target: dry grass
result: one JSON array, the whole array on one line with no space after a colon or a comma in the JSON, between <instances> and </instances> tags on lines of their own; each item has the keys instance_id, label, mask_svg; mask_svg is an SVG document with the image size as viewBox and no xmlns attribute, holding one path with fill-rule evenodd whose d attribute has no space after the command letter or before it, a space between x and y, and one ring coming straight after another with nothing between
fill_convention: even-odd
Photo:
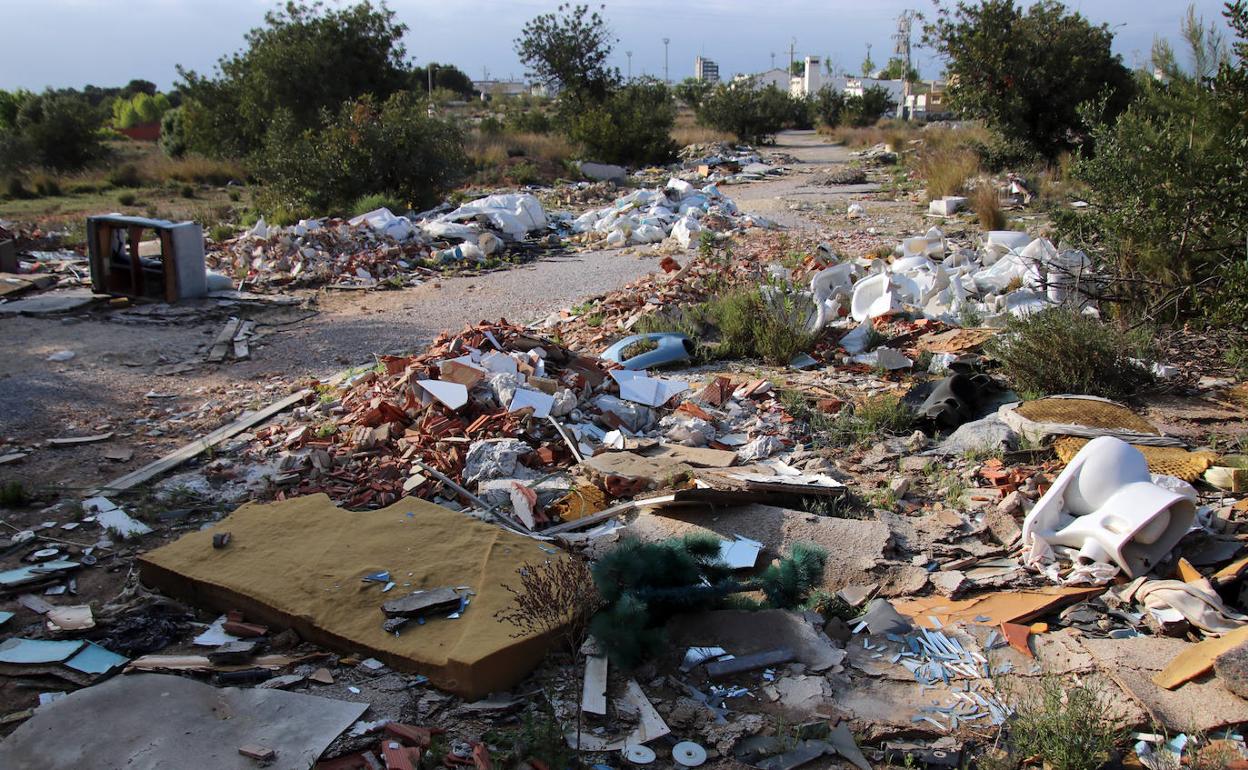
<instances>
[{"instance_id":1,"label":"dry grass","mask_svg":"<svg viewBox=\"0 0 1248 770\"><path fill-rule=\"evenodd\" d=\"M928 201L936 200L946 196L956 195L965 191L968 180L980 171L979 156L973 151L965 148L941 149L923 148L919 153L915 163L916 170L925 181Z\"/></svg>"},{"instance_id":2,"label":"dry grass","mask_svg":"<svg viewBox=\"0 0 1248 770\"><path fill-rule=\"evenodd\" d=\"M975 213L982 228L986 231L1006 229L1006 217L1001 207L999 195L995 185L986 179L981 179L968 191L968 206Z\"/></svg>"},{"instance_id":3,"label":"dry grass","mask_svg":"<svg viewBox=\"0 0 1248 770\"><path fill-rule=\"evenodd\" d=\"M232 180L243 181L247 176L241 162L234 160L224 160L193 156L174 159L158 154L146 156L139 164L139 172L143 177L160 182L175 182L223 185Z\"/></svg>"},{"instance_id":4,"label":"dry grass","mask_svg":"<svg viewBox=\"0 0 1248 770\"><path fill-rule=\"evenodd\" d=\"M680 148L692 144L707 144L715 142L737 142L738 138L733 134L697 124L696 117L692 111L687 109L681 109L678 113L675 123L671 132L671 137Z\"/></svg>"},{"instance_id":5,"label":"dry grass","mask_svg":"<svg viewBox=\"0 0 1248 770\"><path fill-rule=\"evenodd\" d=\"M908 149L910 142L923 136L924 132L914 124L889 119L879 121L876 125L865 127L840 126L830 129L820 129L834 141L850 148L866 148L881 144L887 145L895 152L901 153Z\"/></svg>"},{"instance_id":6,"label":"dry grass","mask_svg":"<svg viewBox=\"0 0 1248 770\"><path fill-rule=\"evenodd\" d=\"M573 158L577 152L575 145L565 138L557 134L518 133L488 136L475 133L467 139L466 150L469 157L480 166L504 165L512 157L521 157L560 164Z\"/></svg>"}]
</instances>

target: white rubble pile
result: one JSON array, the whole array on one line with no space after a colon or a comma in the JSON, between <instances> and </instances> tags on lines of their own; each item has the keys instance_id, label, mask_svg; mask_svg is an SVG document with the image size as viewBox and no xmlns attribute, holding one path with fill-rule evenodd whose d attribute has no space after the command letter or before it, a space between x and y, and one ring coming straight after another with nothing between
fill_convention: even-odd
<instances>
[{"instance_id":1,"label":"white rubble pile","mask_svg":"<svg viewBox=\"0 0 1248 770\"><path fill-rule=\"evenodd\" d=\"M907 238L896 247L892 263L879 259L860 259L831 266L812 277L811 288L818 310L814 325L820 328L844 313L858 322L904 310L952 325L959 325L961 315L969 309L987 326L1002 326L1008 316L1022 316L1053 305L1069 304L1091 314L1096 312L1088 291L1100 281L1083 251L1055 247L1049 240L1014 231L990 231L976 249L950 247L939 229L933 228L923 235Z\"/></svg>"},{"instance_id":2,"label":"white rubble pile","mask_svg":"<svg viewBox=\"0 0 1248 770\"><path fill-rule=\"evenodd\" d=\"M248 282L257 286L275 285L316 286L328 284L368 286L395 279L410 284L420 283L415 267L421 262L480 262L505 248L505 241L517 241L548 226L547 215L536 198L528 194L493 195L466 204L450 212L414 218L396 215L387 208L380 208L345 221L331 218L303 220L289 227L270 226L262 219L239 237L212 250L206 257L209 266L236 278L246 274Z\"/></svg>"},{"instance_id":3,"label":"white rubble pile","mask_svg":"<svg viewBox=\"0 0 1248 770\"><path fill-rule=\"evenodd\" d=\"M772 228L775 224L763 217L741 214L732 200L723 195L713 183L698 189L689 182L672 177L663 189L638 189L620 198L610 206L588 211L567 223L573 234L573 242L598 248L619 248L627 245L658 244L670 238L669 243L686 249L695 244L703 229L718 232L755 227Z\"/></svg>"}]
</instances>

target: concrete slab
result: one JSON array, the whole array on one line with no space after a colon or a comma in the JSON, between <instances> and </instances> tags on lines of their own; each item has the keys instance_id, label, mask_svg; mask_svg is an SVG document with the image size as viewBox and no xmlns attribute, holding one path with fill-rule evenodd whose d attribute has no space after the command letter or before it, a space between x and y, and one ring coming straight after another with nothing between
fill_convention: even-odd
<instances>
[{"instance_id":1,"label":"concrete slab","mask_svg":"<svg viewBox=\"0 0 1248 770\"><path fill-rule=\"evenodd\" d=\"M218 688L176 675L139 674L116 677L102 684L82 689L42 707L0 745L0 766L11 768L72 768L85 766L145 770L192 766L206 770L255 770L256 762L239 754L239 747L250 744L261 745L277 752L269 770L305 770L313 765L328 745L366 710L368 705L267 689Z\"/></svg>"},{"instance_id":2,"label":"concrete slab","mask_svg":"<svg viewBox=\"0 0 1248 770\"><path fill-rule=\"evenodd\" d=\"M0 304L0 315L48 315L69 312L82 308L98 300L108 299L108 295L97 295L89 289L67 289L49 292L35 296L7 302Z\"/></svg>"}]
</instances>

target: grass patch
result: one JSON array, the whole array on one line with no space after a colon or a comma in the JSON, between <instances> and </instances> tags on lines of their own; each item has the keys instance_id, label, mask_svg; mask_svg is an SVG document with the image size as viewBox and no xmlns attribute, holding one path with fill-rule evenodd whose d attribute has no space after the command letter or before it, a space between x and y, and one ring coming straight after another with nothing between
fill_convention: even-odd
<instances>
[{"instance_id":1,"label":"grass patch","mask_svg":"<svg viewBox=\"0 0 1248 770\"><path fill-rule=\"evenodd\" d=\"M834 415L826 414L810 404L801 394L794 391L781 391L780 396L781 402L789 414L806 425L815 448L863 446L888 435L900 435L906 433L913 425L914 413L898 396L882 395L868 398L857 404L847 405Z\"/></svg>"},{"instance_id":2,"label":"grass patch","mask_svg":"<svg viewBox=\"0 0 1248 770\"><path fill-rule=\"evenodd\" d=\"M1095 770L1110 760L1116 745L1128 735L1110 718L1109 699L1104 691L1089 684L1064 682L1056 676L1046 676L1037 681L1029 682L1015 705L1016 713L1008 724L1010 741L1019 756L1041 758L1045 766L1057 770Z\"/></svg>"},{"instance_id":3,"label":"grass patch","mask_svg":"<svg viewBox=\"0 0 1248 770\"><path fill-rule=\"evenodd\" d=\"M670 133L673 140L680 148L692 144L708 144L717 142L736 143L738 138L733 134L697 124L694 115L690 112L681 111Z\"/></svg>"},{"instance_id":4,"label":"grass patch","mask_svg":"<svg viewBox=\"0 0 1248 770\"><path fill-rule=\"evenodd\" d=\"M137 202L137 195L133 192L124 192L117 195L116 199L119 204L123 206L134 206Z\"/></svg>"},{"instance_id":5,"label":"grass patch","mask_svg":"<svg viewBox=\"0 0 1248 770\"><path fill-rule=\"evenodd\" d=\"M388 208L392 213L401 214L408 210L408 206L401 202L383 194L372 194L360 197L352 206L352 215L359 216L381 208Z\"/></svg>"},{"instance_id":6,"label":"grass patch","mask_svg":"<svg viewBox=\"0 0 1248 770\"><path fill-rule=\"evenodd\" d=\"M1066 308L1054 307L1020 318L1008 318L1005 332L991 341L986 348L989 355L999 361L1004 372L1016 390L1048 395L1067 393L1098 396L1113 399L1131 399L1155 381L1151 371L1133 362L1132 358L1150 362L1155 355L1148 335L1145 331L1124 332L1113 326Z\"/></svg>"},{"instance_id":7,"label":"grass patch","mask_svg":"<svg viewBox=\"0 0 1248 770\"><path fill-rule=\"evenodd\" d=\"M798 353L810 351L817 337L804 332L814 309L809 300L783 286L769 285L759 289L735 289L715 296L704 302L644 317L633 327L636 333L674 332L684 334L696 342L695 358L703 362L732 358L755 358L776 365L787 365Z\"/></svg>"},{"instance_id":8,"label":"grass patch","mask_svg":"<svg viewBox=\"0 0 1248 770\"><path fill-rule=\"evenodd\" d=\"M968 180L980 171L978 155L970 148L926 147L919 152L915 162L915 168L925 181L928 201L937 200L943 197L958 195L965 192Z\"/></svg>"}]
</instances>

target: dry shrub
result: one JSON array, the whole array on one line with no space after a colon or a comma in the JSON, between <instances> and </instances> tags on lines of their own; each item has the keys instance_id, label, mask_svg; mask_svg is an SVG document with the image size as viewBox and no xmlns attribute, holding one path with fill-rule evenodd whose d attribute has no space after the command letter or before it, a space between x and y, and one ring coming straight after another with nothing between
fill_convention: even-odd
<instances>
[{"instance_id":1,"label":"dry shrub","mask_svg":"<svg viewBox=\"0 0 1248 770\"><path fill-rule=\"evenodd\" d=\"M673 127L671 134L673 140L677 145L682 147L692 144L707 144L717 142L733 143L737 141L735 135L709 127L694 125L683 126L679 124Z\"/></svg>"},{"instance_id":2,"label":"dry shrub","mask_svg":"<svg viewBox=\"0 0 1248 770\"><path fill-rule=\"evenodd\" d=\"M532 159L548 161L560 164L574 157L577 153L575 145L565 138L556 134L522 133L505 133L494 135L475 134L468 139L466 149L469 158L481 166L499 165L505 163L509 157L521 156Z\"/></svg>"},{"instance_id":3,"label":"dry shrub","mask_svg":"<svg viewBox=\"0 0 1248 770\"><path fill-rule=\"evenodd\" d=\"M1000 204L1000 200L997 189L989 180L983 179L973 186L968 193L968 205L977 217L981 227L986 231L1006 229L1006 218Z\"/></svg>"},{"instance_id":4,"label":"dry shrub","mask_svg":"<svg viewBox=\"0 0 1248 770\"><path fill-rule=\"evenodd\" d=\"M945 196L957 195L965 190L967 181L980 171L979 157L972 149L961 147L925 146L919 152L915 162L916 169L925 181L928 201L937 200Z\"/></svg>"},{"instance_id":5,"label":"dry shrub","mask_svg":"<svg viewBox=\"0 0 1248 770\"><path fill-rule=\"evenodd\" d=\"M223 185L231 181L242 181L247 177L241 162L235 160L206 158L201 156L186 156L181 158L151 157L144 163L146 175L167 182L195 183L214 185Z\"/></svg>"}]
</instances>

